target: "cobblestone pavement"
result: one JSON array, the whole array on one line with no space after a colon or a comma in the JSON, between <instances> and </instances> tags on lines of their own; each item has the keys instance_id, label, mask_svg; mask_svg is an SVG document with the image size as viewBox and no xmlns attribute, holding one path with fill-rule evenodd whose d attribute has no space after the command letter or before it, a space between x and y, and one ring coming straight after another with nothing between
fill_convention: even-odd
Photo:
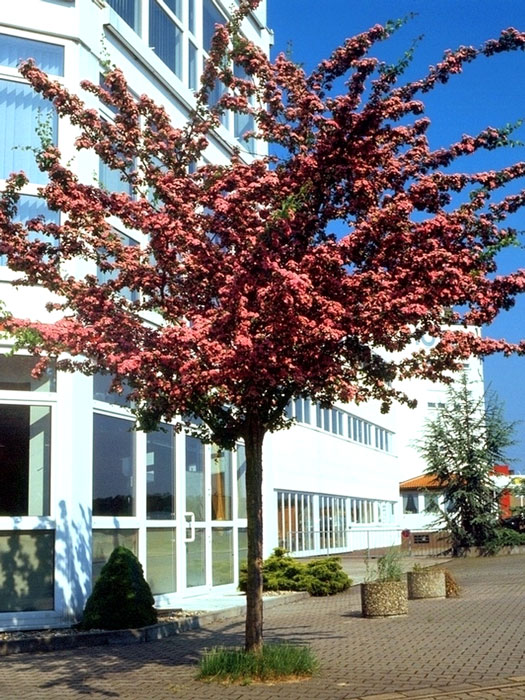
<instances>
[{"instance_id":1,"label":"cobblestone pavement","mask_svg":"<svg viewBox=\"0 0 525 700\"><path fill-rule=\"evenodd\" d=\"M265 639L310 643L322 665L319 676L306 681L273 685L223 686L195 681L195 664L202 650L216 645L242 645L243 620L239 618L157 642L10 656L0 659L0 698L4 700L61 699L83 697L128 700L273 700L277 699L340 700L386 700L446 698L452 700L525 699L525 555L457 560L447 564L463 589L459 599L409 601L409 616L371 620L360 617L359 587L330 598L309 598L268 610L265 616Z\"/></svg>"}]
</instances>

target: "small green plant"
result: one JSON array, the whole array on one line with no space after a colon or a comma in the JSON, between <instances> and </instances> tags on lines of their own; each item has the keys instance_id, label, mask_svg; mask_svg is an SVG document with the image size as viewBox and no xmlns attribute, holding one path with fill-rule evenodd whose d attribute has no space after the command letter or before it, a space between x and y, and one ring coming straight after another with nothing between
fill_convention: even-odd
<instances>
[{"instance_id":1,"label":"small green plant","mask_svg":"<svg viewBox=\"0 0 525 700\"><path fill-rule=\"evenodd\" d=\"M417 562L413 564L412 571L416 573L419 572L423 571L424 567L423 567Z\"/></svg>"},{"instance_id":2,"label":"small green plant","mask_svg":"<svg viewBox=\"0 0 525 700\"><path fill-rule=\"evenodd\" d=\"M248 684L253 681L265 681L306 678L312 676L318 669L318 663L309 647L281 643L279 644L265 644L260 653L247 652L241 648L226 649L222 647L214 648L205 652L200 661L197 679L220 682Z\"/></svg>"},{"instance_id":3,"label":"small green plant","mask_svg":"<svg viewBox=\"0 0 525 700\"><path fill-rule=\"evenodd\" d=\"M339 557L329 557L309 562L305 564L294 559L282 548L275 548L271 556L263 562L263 591L308 591L311 595L318 596L332 595L345 590L353 583L342 568ZM247 566L243 565L240 572L239 589L246 592L247 578Z\"/></svg>"},{"instance_id":4,"label":"small green plant","mask_svg":"<svg viewBox=\"0 0 525 700\"><path fill-rule=\"evenodd\" d=\"M141 627L156 623L157 615L154 606L154 599L149 585L144 577L142 566L134 554L127 548L119 546L112 553L109 559L102 569L99 577L95 584L93 591L86 604L82 621L79 626L82 629L120 629Z\"/></svg>"},{"instance_id":5,"label":"small green plant","mask_svg":"<svg viewBox=\"0 0 525 700\"><path fill-rule=\"evenodd\" d=\"M392 581L400 581L403 573L401 565L401 555L398 549L391 547L386 554L380 557L377 561L376 567L370 567L368 559L366 562L366 569L365 582L377 581L379 582Z\"/></svg>"}]
</instances>

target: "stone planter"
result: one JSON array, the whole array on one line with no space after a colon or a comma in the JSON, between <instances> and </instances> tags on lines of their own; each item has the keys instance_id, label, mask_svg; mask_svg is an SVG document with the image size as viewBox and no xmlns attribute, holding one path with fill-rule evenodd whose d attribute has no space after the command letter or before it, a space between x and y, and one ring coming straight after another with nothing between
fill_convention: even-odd
<instances>
[{"instance_id":1,"label":"stone planter","mask_svg":"<svg viewBox=\"0 0 525 700\"><path fill-rule=\"evenodd\" d=\"M362 615L365 617L379 617L401 615L408 614L407 591L405 581L374 581L361 584L361 593Z\"/></svg>"},{"instance_id":2,"label":"stone planter","mask_svg":"<svg viewBox=\"0 0 525 700\"><path fill-rule=\"evenodd\" d=\"M408 596L409 599L437 598L442 598L446 597L446 591L445 574L443 570L429 568L417 571L407 572Z\"/></svg>"}]
</instances>

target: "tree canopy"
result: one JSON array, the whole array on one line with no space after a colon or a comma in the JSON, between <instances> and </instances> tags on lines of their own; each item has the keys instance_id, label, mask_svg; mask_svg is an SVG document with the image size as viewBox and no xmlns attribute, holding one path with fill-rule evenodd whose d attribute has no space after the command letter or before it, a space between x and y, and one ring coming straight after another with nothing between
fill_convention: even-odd
<instances>
[{"instance_id":1,"label":"tree canopy","mask_svg":"<svg viewBox=\"0 0 525 700\"><path fill-rule=\"evenodd\" d=\"M524 204L524 194L505 195L505 185L525 175L525 162L495 171L468 173L454 171L454 162L462 156L511 144L513 127L491 127L438 150L430 148L423 96L479 57L525 48L525 34L512 28L478 48L464 47L448 52L421 80L401 83L406 60L389 66L370 55L375 44L388 38L399 24L378 25L348 40L308 75L283 53L273 61L241 34L242 20L258 0L242 0L226 26L217 26L194 109L183 127L173 126L167 111L145 95L133 95L120 69L108 68L103 85L82 82L83 89L111 108L115 115L111 123L28 60L20 68L23 77L78 129L76 149L92 151L129 186L129 192L109 192L97 184L82 182L46 134L37 159L49 182L38 190L50 209L63 213L60 222L16 220L17 200L27 181L23 173L11 175L0 198L0 253L21 276L18 284L43 286L55 295L49 306L59 320L3 318L3 328L36 355L58 357L58 369L107 372L130 385L141 427L182 416L199 417L203 436L228 449L240 438L246 441L249 523L249 609L254 589L260 592L261 522L253 514L261 510L260 489L263 434L285 426L283 410L292 396L309 396L320 402L380 400L386 411L393 400L410 402L397 381L417 376L439 381L471 354L520 351L524 346L482 337L468 328L490 323L525 288L525 270L497 276L497 253L517 239L505 218ZM229 110L253 118L253 136L278 149L279 155L245 157L240 146L231 148L228 164L207 163L203 157L220 124L221 114ZM113 225L117 219L120 227L145 234L145 245L131 245ZM427 333L440 340L431 351L413 350L415 342ZM92 274L76 274L70 262L81 258L92 263ZM260 624L248 647L260 644ZM215 85L222 84L222 96L213 104Z\"/></svg>"}]
</instances>

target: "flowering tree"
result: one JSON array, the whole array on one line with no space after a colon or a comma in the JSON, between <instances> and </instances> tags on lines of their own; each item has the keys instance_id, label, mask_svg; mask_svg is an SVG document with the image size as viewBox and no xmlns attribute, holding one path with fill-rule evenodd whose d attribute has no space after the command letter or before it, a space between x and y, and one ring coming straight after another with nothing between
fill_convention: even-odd
<instances>
[{"instance_id":1,"label":"flowering tree","mask_svg":"<svg viewBox=\"0 0 525 700\"><path fill-rule=\"evenodd\" d=\"M58 368L92 373L101 369L130 384L139 424L146 429L183 415L201 418L201 435L226 449L244 439L247 460L248 562L246 649L259 650L262 643L262 447L265 434L286 426L283 410L292 396L308 396L324 404L379 398L386 411L393 400L409 402L396 381L416 375L438 381L470 355L515 351L518 347L469 332L454 332L450 326L489 323L525 287L525 272L496 277L495 254L514 239L504 219L524 203L524 195L505 196L504 185L525 174L523 162L494 173L456 174L450 167L459 156L510 144L510 129L490 129L433 152L425 136L429 124L420 97L476 58L525 47L525 35L511 28L482 46L450 52L420 80L399 85L404 62L391 67L370 56L371 48L394 32L396 25L377 26L348 40L309 75L282 54L273 62L239 33L242 18L259 0L244 0L227 25L217 27L194 110L184 128L173 127L164 109L145 96L132 96L120 70L108 70L104 86L85 83L81 86L115 110L111 124L28 61L21 68L22 75L80 130L75 147L92 150L130 186L131 195L80 182L52 143L45 141L37 161L50 180L39 192L50 208L62 212L61 224L36 220L15 222L18 195L26 180L23 174L11 175L0 201L0 252L26 285L40 285L56 295L48 308L61 318L51 323L5 316L4 328L41 358L58 357ZM227 165L201 164L201 157L225 109L253 116L255 136L276 147L283 157L260 157L246 163L234 149ZM129 246L113 229L107 217L117 217L124 227L147 234L148 246ZM83 258L110 274L101 283L94 274L74 277L67 261ZM441 340L430 352L408 350L426 333ZM225 85L221 99L210 107L210 96L217 80ZM345 224L343 235L331 233L334 220ZM348 79L341 95L334 87Z\"/></svg>"}]
</instances>

